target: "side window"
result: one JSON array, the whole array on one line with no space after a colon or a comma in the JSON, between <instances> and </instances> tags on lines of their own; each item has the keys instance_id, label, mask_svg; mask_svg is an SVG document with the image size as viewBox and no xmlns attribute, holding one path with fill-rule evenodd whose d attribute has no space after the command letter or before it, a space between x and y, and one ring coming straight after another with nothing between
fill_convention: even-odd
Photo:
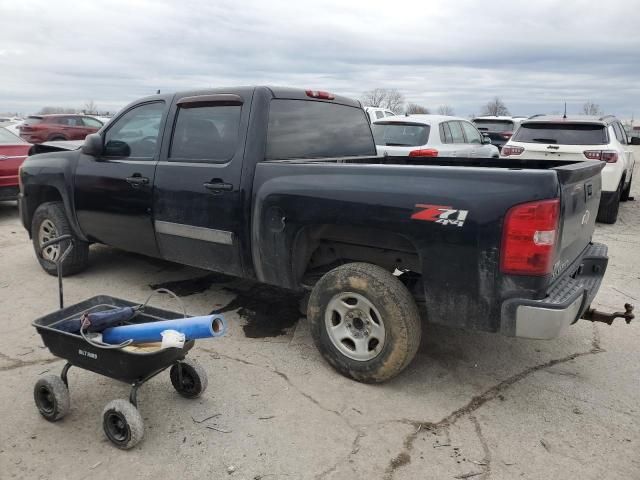
<instances>
[{"instance_id":1,"label":"side window","mask_svg":"<svg viewBox=\"0 0 640 480\"><path fill-rule=\"evenodd\" d=\"M85 127L96 128L101 128L103 124L99 121L95 119L87 117L82 117L82 121Z\"/></svg>"},{"instance_id":2,"label":"side window","mask_svg":"<svg viewBox=\"0 0 640 480\"><path fill-rule=\"evenodd\" d=\"M155 102L134 107L114 122L107 131L105 135L105 144L104 155L110 157L126 158L149 159L153 158L158 148L158 136L164 108L164 102Z\"/></svg>"},{"instance_id":3,"label":"side window","mask_svg":"<svg viewBox=\"0 0 640 480\"><path fill-rule=\"evenodd\" d=\"M623 144L627 144L627 140L625 131L619 123L614 123L613 126L616 138Z\"/></svg>"},{"instance_id":4,"label":"side window","mask_svg":"<svg viewBox=\"0 0 640 480\"><path fill-rule=\"evenodd\" d=\"M453 141L451 133L449 126L449 122L445 122L440 125L440 134L441 142L446 144L450 144L454 142Z\"/></svg>"},{"instance_id":5,"label":"side window","mask_svg":"<svg viewBox=\"0 0 640 480\"><path fill-rule=\"evenodd\" d=\"M482 138L480 134L474 126L468 122L459 122L462 124L467 141L467 143L474 144L482 144Z\"/></svg>"},{"instance_id":6,"label":"side window","mask_svg":"<svg viewBox=\"0 0 640 480\"><path fill-rule=\"evenodd\" d=\"M182 107L178 110L169 154L169 158L173 160L184 159L217 162L223 163L231 159L237 149L241 109L241 105L217 105L197 104L188 108Z\"/></svg>"},{"instance_id":7,"label":"side window","mask_svg":"<svg viewBox=\"0 0 640 480\"><path fill-rule=\"evenodd\" d=\"M395 116L395 114L393 112L387 111L385 112L386 116Z\"/></svg>"},{"instance_id":8,"label":"side window","mask_svg":"<svg viewBox=\"0 0 640 480\"><path fill-rule=\"evenodd\" d=\"M460 144L465 143L465 141L462 128L459 122L455 121L447 122L451 131L452 139L452 143L456 144Z\"/></svg>"},{"instance_id":9,"label":"side window","mask_svg":"<svg viewBox=\"0 0 640 480\"><path fill-rule=\"evenodd\" d=\"M376 111L375 114L377 119L380 119L384 117L384 113L381 111Z\"/></svg>"}]
</instances>

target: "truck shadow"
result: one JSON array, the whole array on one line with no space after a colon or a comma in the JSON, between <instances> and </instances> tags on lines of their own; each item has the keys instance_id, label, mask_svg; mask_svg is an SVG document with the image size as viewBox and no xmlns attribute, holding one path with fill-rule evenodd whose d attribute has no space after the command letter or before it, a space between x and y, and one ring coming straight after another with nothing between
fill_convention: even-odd
<instances>
[{"instance_id":1,"label":"truck shadow","mask_svg":"<svg viewBox=\"0 0 640 480\"><path fill-rule=\"evenodd\" d=\"M17 218L19 215L19 211L17 206L17 202L13 201L0 201L0 221L6 219L13 218Z\"/></svg>"}]
</instances>

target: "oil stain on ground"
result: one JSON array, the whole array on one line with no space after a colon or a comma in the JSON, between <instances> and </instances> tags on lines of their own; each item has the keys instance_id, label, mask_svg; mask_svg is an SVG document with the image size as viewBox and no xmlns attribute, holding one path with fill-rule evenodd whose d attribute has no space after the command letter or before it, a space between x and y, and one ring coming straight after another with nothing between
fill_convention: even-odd
<instances>
[{"instance_id":1,"label":"oil stain on ground","mask_svg":"<svg viewBox=\"0 0 640 480\"><path fill-rule=\"evenodd\" d=\"M226 312L235 311L245 322L243 328L246 338L262 338L286 335L288 330L296 324L301 315L299 311L299 304L303 294L293 292L268 285L244 282L229 276L217 273L211 273L191 279L172 281L149 285L153 289L165 288L182 297L205 292L214 284L229 283L238 283L238 286L228 285L221 288L237 296L224 307L213 310L210 314L221 314Z\"/></svg>"},{"instance_id":2,"label":"oil stain on ground","mask_svg":"<svg viewBox=\"0 0 640 480\"><path fill-rule=\"evenodd\" d=\"M164 288L174 292L177 296L182 297L202 293L209 289L213 284L226 283L233 281L233 277L218 273L210 273L203 276L189 279L172 281L149 285L150 288L154 290Z\"/></svg>"},{"instance_id":3,"label":"oil stain on ground","mask_svg":"<svg viewBox=\"0 0 640 480\"><path fill-rule=\"evenodd\" d=\"M293 292L264 284L253 284L250 288L244 289L229 287L222 288L236 295L230 303L219 309L213 310L210 314L218 314L237 310L238 315L242 317L246 322L243 328L246 337L253 338L275 337L287 334L287 330L294 326L300 317L299 304L303 294Z\"/></svg>"}]
</instances>

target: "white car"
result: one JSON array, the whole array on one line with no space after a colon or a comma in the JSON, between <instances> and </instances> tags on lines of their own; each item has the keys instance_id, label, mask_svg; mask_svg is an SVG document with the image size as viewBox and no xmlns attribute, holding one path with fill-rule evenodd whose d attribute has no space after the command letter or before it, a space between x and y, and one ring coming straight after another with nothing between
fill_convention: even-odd
<instances>
[{"instance_id":1,"label":"white car","mask_svg":"<svg viewBox=\"0 0 640 480\"><path fill-rule=\"evenodd\" d=\"M365 107L364 109L371 123L377 120L392 116L396 116L396 114L387 109L376 107Z\"/></svg>"},{"instance_id":2,"label":"white car","mask_svg":"<svg viewBox=\"0 0 640 480\"><path fill-rule=\"evenodd\" d=\"M390 117L373 123L372 128L377 148L378 155L420 157L460 157L499 158L498 148L490 144L490 140L481 134L478 130L470 121L457 117L437 115L416 114L416 115Z\"/></svg>"},{"instance_id":3,"label":"white car","mask_svg":"<svg viewBox=\"0 0 640 480\"><path fill-rule=\"evenodd\" d=\"M603 117L583 116L560 117L556 116L539 116L523 121L517 131L502 149L501 156L512 158L522 157L525 161L539 159L563 161L605 161L606 165L602 171L602 194L597 219L601 223L616 223L620 201L627 201L629 197L635 160L630 141L621 123L615 116L608 115Z\"/></svg>"}]
</instances>

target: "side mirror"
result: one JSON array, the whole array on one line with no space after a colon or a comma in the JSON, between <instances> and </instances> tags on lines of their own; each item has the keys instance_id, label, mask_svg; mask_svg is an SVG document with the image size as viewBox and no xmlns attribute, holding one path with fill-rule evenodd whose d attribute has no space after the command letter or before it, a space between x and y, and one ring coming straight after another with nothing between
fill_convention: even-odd
<instances>
[{"instance_id":1,"label":"side mirror","mask_svg":"<svg viewBox=\"0 0 640 480\"><path fill-rule=\"evenodd\" d=\"M483 135L482 139L482 143L485 144L491 144L491 140L488 136L484 135Z\"/></svg>"},{"instance_id":2,"label":"side mirror","mask_svg":"<svg viewBox=\"0 0 640 480\"><path fill-rule=\"evenodd\" d=\"M640 137L631 137L630 142L631 145L640 145Z\"/></svg>"},{"instance_id":3,"label":"side mirror","mask_svg":"<svg viewBox=\"0 0 640 480\"><path fill-rule=\"evenodd\" d=\"M103 142L102 138L99 134L95 133L87 136L84 143L82 147L82 151L84 154L96 157L102 155L103 151Z\"/></svg>"}]
</instances>

